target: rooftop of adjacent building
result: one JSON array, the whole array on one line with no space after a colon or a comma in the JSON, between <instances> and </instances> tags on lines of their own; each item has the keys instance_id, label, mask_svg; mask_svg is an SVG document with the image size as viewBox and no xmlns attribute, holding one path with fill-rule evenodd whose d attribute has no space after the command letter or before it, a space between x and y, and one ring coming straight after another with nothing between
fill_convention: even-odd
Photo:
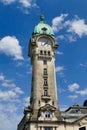
<instances>
[{"instance_id":1,"label":"rooftop of adjacent building","mask_svg":"<svg viewBox=\"0 0 87 130\"><path fill-rule=\"evenodd\" d=\"M86 115L87 115L87 100L85 100L83 104L83 106L79 106L81 105L75 103L75 104L71 106L67 109L65 111L61 112L62 117L66 120L71 122L81 118L82 117Z\"/></svg>"}]
</instances>

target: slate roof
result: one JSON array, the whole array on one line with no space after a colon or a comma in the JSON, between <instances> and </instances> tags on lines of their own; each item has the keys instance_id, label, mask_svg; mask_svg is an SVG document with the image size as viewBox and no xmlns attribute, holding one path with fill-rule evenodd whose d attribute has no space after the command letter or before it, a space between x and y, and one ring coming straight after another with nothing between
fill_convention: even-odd
<instances>
[{"instance_id":1,"label":"slate roof","mask_svg":"<svg viewBox=\"0 0 87 130\"><path fill-rule=\"evenodd\" d=\"M61 112L61 114L64 119L64 120L71 121L69 122L74 121L78 119L79 119L84 116L87 115L87 106L79 106L78 104L74 104L74 105L70 107L63 112Z\"/></svg>"}]
</instances>

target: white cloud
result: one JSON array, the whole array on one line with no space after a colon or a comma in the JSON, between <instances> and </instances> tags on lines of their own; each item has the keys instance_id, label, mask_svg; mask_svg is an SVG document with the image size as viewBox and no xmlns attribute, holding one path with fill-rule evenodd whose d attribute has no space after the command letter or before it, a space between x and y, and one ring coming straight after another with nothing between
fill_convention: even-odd
<instances>
[{"instance_id":1,"label":"white cloud","mask_svg":"<svg viewBox=\"0 0 87 130\"><path fill-rule=\"evenodd\" d=\"M80 63L80 66L84 68L86 68L87 67L87 63L82 64L84 63Z\"/></svg>"},{"instance_id":2,"label":"white cloud","mask_svg":"<svg viewBox=\"0 0 87 130\"><path fill-rule=\"evenodd\" d=\"M7 91L1 91L0 89L0 100L6 101L16 97L17 96L15 92L11 90Z\"/></svg>"},{"instance_id":3,"label":"white cloud","mask_svg":"<svg viewBox=\"0 0 87 130\"><path fill-rule=\"evenodd\" d=\"M79 84L75 83L68 85L68 88L70 92L74 92L75 90L79 89Z\"/></svg>"},{"instance_id":4,"label":"white cloud","mask_svg":"<svg viewBox=\"0 0 87 130\"><path fill-rule=\"evenodd\" d=\"M63 74L64 66L57 66L55 69L55 70L60 77L64 77L64 72Z\"/></svg>"},{"instance_id":5,"label":"white cloud","mask_svg":"<svg viewBox=\"0 0 87 130\"><path fill-rule=\"evenodd\" d=\"M56 17L52 20L52 27L55 32L57 32L61 29L63 28L63 23L65 19L68 15L69 14L61 14L60 16Z\"/></svg>"},{"instance_id":6,"label":"white cloud","mask_svg":"<svg viewBox=\"0 0 87 130\"><path fill-rule=\"evenodd\" d=\"M71 42L75 42L79 36L79 38L82 38L83 36L87 36L87 22L86 24L85 19L83 19L79 18L76 14L73 19L66 20L64 19L67 18L68 19L68 14L62 14L58 17L53 18L52 23L52 27L55 33L56 31L56 33L59 32L61 29L61 34L58 34L57 39L63 40L63 39L67 40ZM63 36L62 34L63 31Z\"/></svg>"},{"instance_id":7,"label":"white cloud","mask_svg":"<svg viewBox=\"0 0 87 130\"><path fill-rule=\"evenodd\" d=\"M55 72L60 72L64 70L64 67L62 66L57 66L55 70L57 71Z\"/></svg>"},{"instance_id":8,"label":"white cloud","mask_svg":"<svg viewBox=\"0 0 87 130\"><path fill-rule=\"evenodd\" d=\"M25 73L30 74L32 73L32 66L30 66L28 71Z\"/></svg>"},{"instance_id":9,"label":"white cloud","mask_svg":"<svg viewBox=\"0 0 87 130\"><path fill-rule=\"evenodd\" d=\"M18 98L22 93L23 95L23 92L20 87L18 87L15 83L14 84L12 80L10 80L6 79L4 75L2 74L0 74L1 78L1 82L2 80L1 85L3 88L4 89L0 90L0 100L5 101L10 101L16 99L14 100L18 99Z\"/></svg>"},{"instance_id":10,"label":"white cloud","mask_svg":"<svg viewBox=\"0 0 87 130\"><path fill-rule=\"evenodd\" d=\"M69 106L65 105L60 105L60 110L63 111L67 110Z\"/></svg>"},{"instance_id":11,"label":"white cloud","mask_svg":"<svg viewBox=\"0 0 87 130\"><path fill-rule=\"evenodd\" d=\"M17 129L17 125L21 119L22 117L22 113L21 115L16 111L18 111L18 107L19 105L15 103L15 105L12 101L12 103L6 102L8 103L5 102L1 103L0 101L0 129L3 130L16 130Z\"/></svg>"},{"instance_id":12,"label":"white cloud","mask_svg":"<svg viewBox=\"0 0 87 130\"><path fill-rule=\"evenodd\" d=\"M71 98L73 100L79 97L76 95L69 95L68 98Z\"/></svg>"},{"instance_id":13,"label":"white cloud","mask_svg":"<svg viewBox=\"0 0 87 130\"><path fill-rule=\"evenodd\" d=\"M0 112L0 118L1 116L0 121L0 129L3 130L16 130L17 128L18 121L19 121L21 116L19 114L13 113L10 115L7 114L3 112ZM8 107L7 105L6 109ZM4 109L5 109L5 108L4 107Z\"/></svg>"},{"instance_id":14,"label":"white cloud","mask_svg":"<svg viewBox=\"0 0 87 130\"><path fill-rule=\"evenodd\" d=\"M23 101L23 107L30 105L30 97L25 97Z\"/></svg>"},{"instance_id":15,"label":"white cloud","mask_svg":"<svg viewBox=\"0 0 87 130\"><path fill-rule=\"evenodd\" d=\"M1 73L0 76L0 81L3 81L5 78Z\"/></svg>"},{"instance_id":16,"label":"white cloud","mask_svg":"<svg viewBox=\"0 0 87 130\"><path fill-rule=\"evenodd\" d=\"M16 107L14 103L9 103L1 104L0 102L0 111L5 112L7 112L12 113L17 111L18 110L17 107L17 105ZM5 108L7 109L4 109Z\"/></svg>"},{"instance_id":17,"label":"white cloud","mask_svg":"<svg viewBox=\"0 0 87 130\"><path fill-rule=\"evenodd\" d=\"M64 35L60 35L56 37L56 39L61 40L66 40L67 41L68 40L70 42L75 42L77 39L76 35L71 33L67 33L67 29Z\"/></svg>"},{"instance_id":18,"label":"white cloud","mask_svg":"<svg viewBox=\"0 0 87 130\"><path fill-rule=\"evenodd\" d=\"M12 88L10 87L15 87L17 86L13 83L8 83L5 79L4 82L2 84L3 87L7 87Z\"/></svg>"},{"instance_id":19,"label":"white cloud","mask_svg":"<svg viewBox=\"0 0 87 130\"><path fill-rule=\"evenodd\" d=\"M8 102L12 101L10 102L14 101L18 101L19 96L24 93L21 89L22 88L16 87L14 88L12 88L8 90L9 89L1 90L0 91L0 100L3 101L10 101Z\"/></svg>"},{"instance_id":20,"label":"white cloud","mask_svg":"<svg viewBox=\"0 0 87 130\"><path fill-rule=\"evenodd\" d=\"M5 54L8 56L12 56L14 59L15 60L23 60L22 52L22 48L19 44L18 38L17 40L16 37L12 36L7 36L3 38L0 40L0 53L4 53Z\"/></svg>"},{"instance_id":21,"label":"white cloud","mask_svg":"<svg viewBox=\"0 0 87 130\"><path fill-rule=\"evenodd\" d=\"M5 78L7 77L2 74L0 74L1 79L0 82L0 129L3 130L15 130L17 129L17 125L21 119L23 109L24 109L23 107L26 102L27 106L29 104L28 99L30 98L25 98L23 94L24 93L22 89L18 87L17 86L13 81L15 80L7 79ZM20 113L21 110L21 115Z\"/></svg>"},{"instance_id":22,"label":"white cloud","mask_svg":"<svg viewBox=\"0 0 87 130\"><path fill-rule=\"evenodd\" d=\"M76 35L72 34L66 34L65 37L66 40L69 40L69 42L75 42L77 39Z\"/></svg>"},{"instance_id":23,"label":"white cloud","mask_svg":"<svg viewBox=\"0 0 87 130\"><path fill-rule=\"evenodd\" d=\"M65 24L67 26L68 26L67 32L74 33L78 35L80 37L84 36L82 35L87 35L87 24L86 24L84 19L81 19L77 17L75 19L66 21Z\"/></svg>"},{"instance_id":24,"label":"white cloud","mask_svg":"<svg viewBox=\"0 0 87 130\"><path fill-rule=\"evenodd\" d=\"M63 35L59 35L55 38L57 39L64 40L65 38L65 36Z\"/></svg>"},{"instance_id":25,"label":"white cloud","mask_svg":"<svg viewBox=\"0 0 87 130\"><path fill-rule=\"evenodd\" d=\"M24 77L24 74L21 74L16 72L16 75L20 77Z\"/></svg>"},{"instance_id":26,"label":"white cloud","mask_svg":"<svg viewBox=\"0 0 87 130\"><path fill-rule=\"evenodd\" d=\"M87 94L87 89L83 89L85 90L80 90L76 91L76 93L81 95L82 96L86 96Z\"/></svg>"},{"instance_id":27,"label":"white cloud","mask_svg":"<svg viewBox=\"0 0 87 130\"><path fill-rule=\"evenodd\" d=\"M0 0L0 2L6 5L8 5L13 3L17 0Z\"/></svg>"},{"instance_id":28,"label":"white cloud","mask_svg":"<svg viewBox=\"0 0 87 130\"><path fill-rule=\"evenodd\" d=\"M32 3L32 0L19 0L19 3L21 3L23 7L28 8L30 8Z\"/></svg>"},{"instance_id":29,"label":"white cloud","mask_svg":"<svg viewBox=\"0 0 87 130\"><path fill-rule=\"evenodd\" d=\"M16 65L16 67L18 67L23 66L23 62L18 62Z\"/></svg>"},{"instance_id":30,"label":"white cloud","mask_svg":"<svg viewBox=\"0 0 87 130\"><path fill-rule=\"evenodd\" d=\"M66 90L61 87L58 87L58 91L60 94L65 92Z\"/></svg>"},{"instance_id":31,"label":"white cloud","mask_svg":"<svg viewBox=\"0 0 87 130\"><path fill-rule=\"evenodd\" d=\"M23 91L18 87L14 87L16 88L12 90L14 90L16 94L23 94Z\"/></svg>"},{"instance_id":32,"label":"white cloud","mask_svg":"<svg viewBox=\"0 0 87 130\"><path fill-rule=\"evenodd\" d=\"M14 3L17 3L15 4L17 8L21 10L23 13L28 14L29 14L29 9L32 8L38 8L37 3L36 5L35 0L0 0L0 2L4 4L5 5L10 5Z\"/></svg>"},{"instance_id":33,"label":"white cloud","mask_svg":"<svg viewBox=\"0 0 87 130\"><path fill-rule=\"evenodd\" d=\"M56 50L56 54L61 55L63 55L63 52L57 51Z\"/></svg>"}]
</instances>

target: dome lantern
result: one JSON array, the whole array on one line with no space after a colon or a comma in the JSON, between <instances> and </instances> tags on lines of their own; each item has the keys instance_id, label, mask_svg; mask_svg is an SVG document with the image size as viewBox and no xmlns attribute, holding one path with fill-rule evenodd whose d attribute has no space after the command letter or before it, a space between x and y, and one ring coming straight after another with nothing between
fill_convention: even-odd
<instances>
[{"instance_id":1,"label":"dome lantern","mask_svg":"<svg viewBox=\"0 0 87 130\"><path fill-rule=\"evenodd\" d=\"M40 21L44 21L44 15L40 15Z\"/></svg>"}]
</instances>

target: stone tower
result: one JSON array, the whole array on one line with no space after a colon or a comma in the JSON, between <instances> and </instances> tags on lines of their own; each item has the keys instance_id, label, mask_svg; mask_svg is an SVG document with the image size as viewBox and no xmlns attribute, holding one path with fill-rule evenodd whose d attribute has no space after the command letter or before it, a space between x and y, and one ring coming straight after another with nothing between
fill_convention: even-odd
<instances>
[{"instance_id":1,"label":"stone tower","mask_svg":"<svg viewBox=\"0 0 87 130\"><path fill-rule=\"evenodd\" d=\"M54 122L58 121L59 122L62 120L61 117L58 105L57 88L56 84L55 67L55 53L58 46L58 44L55 40L54 35L54 33L52 29L44 20L44 16L42 14L40 17L40 22L36 25L29 43L29 53L28 53L31 60L32 68L32 74L31 89L30 106L26 107L24 110L24 116L18 126L18 130L51 130L54 128L56 130L56 126ZM43 122L42 126L41 123L41 122Z\"/></svg>"}]
</instances>

